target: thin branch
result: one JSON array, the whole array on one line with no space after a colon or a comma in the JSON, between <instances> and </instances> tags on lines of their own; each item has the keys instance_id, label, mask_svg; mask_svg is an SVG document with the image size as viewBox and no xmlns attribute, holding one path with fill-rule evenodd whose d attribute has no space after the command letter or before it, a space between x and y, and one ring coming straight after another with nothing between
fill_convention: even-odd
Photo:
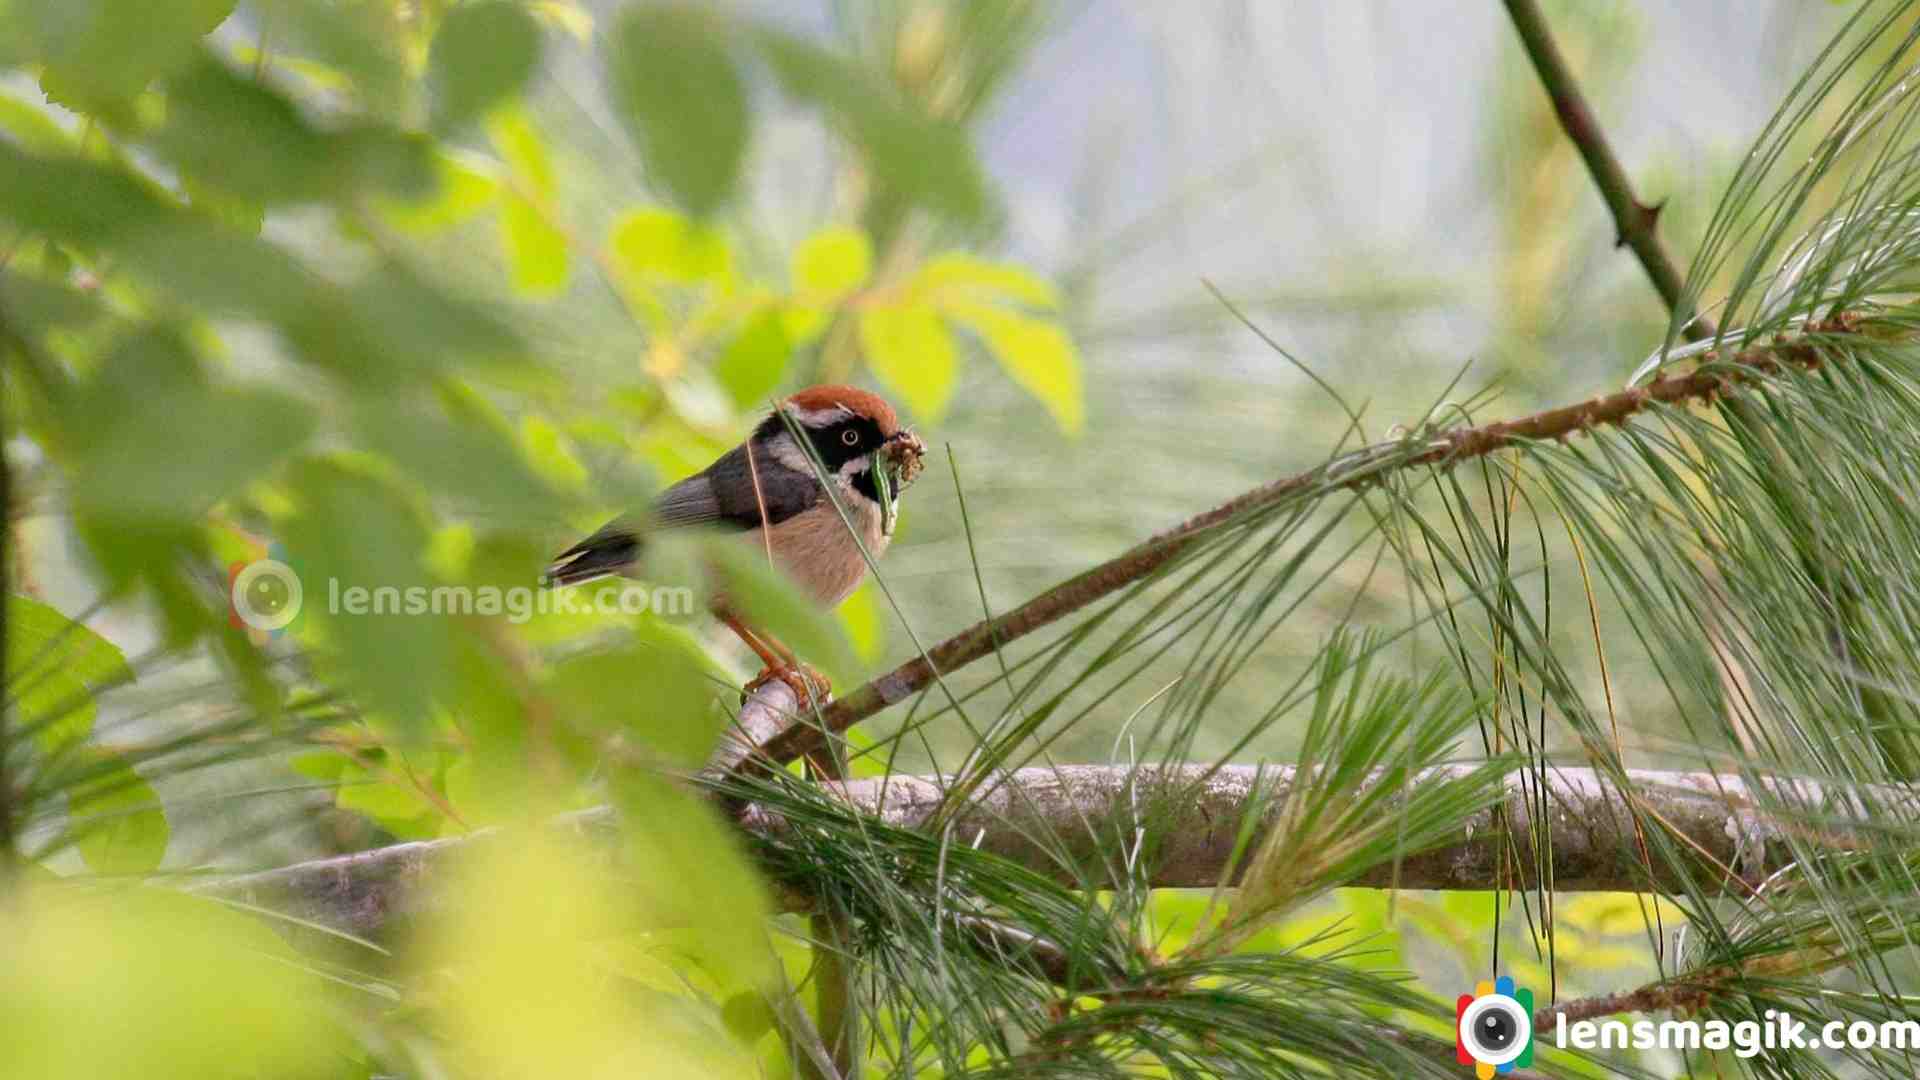
<instances>
[{"instance_id":1,"label":"thin branch","mask_svg":"<svg viewBox=\"0 0 1920 1080\"><path fill-rule=\"evenodd\" d=\"M1258 770L1267 808L1282 807L1294 771L1289 767L1175 765L1162 768L1103 766L1036 767L1003 774L954 817L956 835L979 838L979 847L1075 888L1086 883L1068 867L1106 865L1101 853L1131 840L1140 814L1151 814L1158 845L1142 853L1152 886L1212 888L1233 851ZM1505 800L1461 822L1451 841L1375 867L1343 885L1437 890L1484 890L1508 844L1535 835L1534 817L1552 833L1550 879L1556 891L1677 892L1682 869L1664 865L1650 878L1638 855L1633 819L1621 802L1614 777L1587 768L1550 772L1545 797L1522 786L1539 780L1518 770L1507 778ZM410 843L197 884L194 891L232 898L358 937L379 938L441 910L447 899L437 892L449 861L474 844L512 841L505 830L486 830L469 837ZM1637 800L1674 832L1675 846L1699 855L1685 870L1710 881L1737 866L1743 891L1791 860L1790 836L1835 846L1853 841L1829 822L1810 827L1765 816L1757 793L1737 776L1636 770L1628 773ZM843 802L898 829L922 828L944 802L945 778L895 776L827 785ZM611 808L567 815L552 825L611 840L619 825ZM1878 792L1880 828L1898 828L1901 820L1920 822L1920 806L1892 791ZM747 832L776 841L787 825L778 815L753 805L740 819ZM1814 783L1774 783L1781 801L1819 806L1826 796ZM812 911L815 901L797 889L786 889L776 900L787 911ZM1505 834L1493 826L1496 812L1507 815Z\"/></svg>"},{"instance_id":2,"label":"thin branch","mask_svg":"<svg viewBox=\"0 0 1920 1080\"><path fill-rule=\"evenodd\" d=\"M1819 352L1804 337L1786 343L1749 349L1723 359L1710 353L1699 370L1523 418L1374 446L1246 492L1042 593L1001 616L977 623L828 706L817 717L790 724L753 754L728 767L735 775L768 762L782 766L822 746L829 734L837 734L929 685L938 673L950 673L1158 571L1210 532L1312 489L1357 489L1378 481L1385 473L1426 465L1448 466L1522 443L1563 439L1601 426L1621 424L1654 405L1682 405L1705 402L1731 388L1749 373L1770 374L1785 364L1806 368L1819 364ZM1858 321L1846 315L1806 328L1809 335L1852 332Z\"/></svg>"},{"instance_id":3,"label":"thin branch","mask_svg":"<svg viewBox=\"0 0 1920 1080\"><path fill-rule=\"evenodd\" d=\"M1536 0L1503 0L1525 50L1550 99L1562 129L1579 152L1592 179L1606 203L1617 228L1616 246L1630 246L1672 316L1680 317L1684 284L1657 234L1657 220L1662 204L1648 205L1637 199L1629 178L1614 153L1554 39ZM1691 341L1716 337L1716 326L1704 315L1695 315L1683 332Z\"/></svg>"}]
</instances>

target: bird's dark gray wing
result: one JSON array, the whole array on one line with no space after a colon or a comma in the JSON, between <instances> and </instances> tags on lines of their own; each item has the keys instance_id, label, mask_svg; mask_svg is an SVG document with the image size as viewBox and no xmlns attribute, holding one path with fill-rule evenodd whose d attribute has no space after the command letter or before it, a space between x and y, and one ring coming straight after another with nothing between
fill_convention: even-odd
<instances>
[{"instance_id":1,"label":"bird's dark gray wing","mask_svg":"<svg viewBox=\"0 0 1920 1080\"><path fill-rule=\"evenodd\" d=\"M745 444L720 457L708 468L673 485L659 495L645 520L623 515L557 556L544 575L548 583L559 585L578 583L626 570L639 558L642 529L705 526L746 530L761 526L763 505L765 523L776 524L813 506L820 498L820 487L811 473L800 472L773 460L771 454L756 452L750 461Z\"/></svg>"},{"instance_id":2,"label":"bird's dark gray wing","mask_svg":"<svg viewBox=\"0 0 1920 1080\"><path fill-rule=\"evenodd\" d=\"M791 469L760 448L750 457L745 443L716 460L705 470L670 487L657 498L653 511L653 522L660 527L707 524L744 530L754 528L764 524L777 524L814 506L821 497L820 485L811 473Z\"/></svg>"}]
</instances>

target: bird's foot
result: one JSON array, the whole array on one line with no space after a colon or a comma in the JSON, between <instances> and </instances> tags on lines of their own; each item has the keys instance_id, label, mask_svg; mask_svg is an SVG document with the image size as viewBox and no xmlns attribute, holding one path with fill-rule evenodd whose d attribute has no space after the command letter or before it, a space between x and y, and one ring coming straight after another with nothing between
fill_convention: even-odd
<instances>
[{"instance_id":1,"label":"bird's foot","mask_svg":"<svg viewBox=\"0 0 1920 1080\"><path fill-rule=\"evenodd\" d=\"M743 702L762 686L773 680L783 681L793 691L801 707L822 706L831 701L832 687L826 676L805 663L788 664L767 667L744 686L742 692Z\"/></svg>"}]
</instances>

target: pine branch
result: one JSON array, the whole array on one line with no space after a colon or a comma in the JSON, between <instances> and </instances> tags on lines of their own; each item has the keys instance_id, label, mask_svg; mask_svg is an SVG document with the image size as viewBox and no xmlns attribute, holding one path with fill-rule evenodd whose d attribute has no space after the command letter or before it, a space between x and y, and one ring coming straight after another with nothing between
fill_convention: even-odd
<instances>
[{"instance_id":1,"label":"pine branch","mask_svg":"<svg viewBox=\"0 0 1920 1080\"><path fill-rule=\"evenodd\" d=\"M1657 235L1657 221L1661 206L1641 203L1552 35L1536 0L1504 0L1521 42L1552 103L1562 129L1579 152L1617 227L1616 246L1630 247L1671 314L1677 316L1684 300L1682 279ZM1716 337L1715 325L1705 315L1696 315L1683 331L1691 341Z\"/></svg>"},{"instance_id":2,"label":"pine branch","mask_svg":"<svg viewBox=\"0 0 1920 1080\"><path fill-rule=\"evenodd\" d=\"M1431 437L1417 434L1401 442L1374 446L1254 489L1194 517L994 618L977 623L826 707L818 716L788 724L753 753L725 766L734 776L767 764L783 765L824 746L826 739L927 687L938 673L950 673L1166 567L1206 535L1311 490L1357 489L1378 481L1386 473L1421 466L1447 467L1523 443L1563 439L1606 425L1620 425L1656 405L1688 405L1706 402L1753 375L1777 372L1783 364L1810 369L1822 361L1813 341L1821 334L1852 333L1858 321L1845 313L1788 342L1744 350L1723 359L1711 353L1699 369L1680 377L1660 377L1648 384L1510 421L1453 429Z\"/></svg>"},{"instance_id":3,"label":"pine branch","mask_svg":"<svg viewBox=\"0 0 1920 1080\"><path fill-rule=\"evenodd\" d=\"M1075 867L1106 866L1149 812L1156 844L1142 855L1152 886L1211 888L1232 851L1258 772L1272 808L1281 804L1293 772L1287 767L1180 765L1162 769L1088 765L1022 769L1002 776L954 817L952 836L1077 888L1085 882L1035 837L1055 835ZM1462 821L1448 844L1375 867L1344 885L1411 889L1484 890L1513 845L1522 847L1521 868L1536 866L1529 840L1540 826L1552 829L1551 870L1554 891L1677 892L1680 870L1664 866L1649 878L1614 778L1587 768L1550 771L1546 796L1527 788L1538 776L1524 769L1508 776L1504 802ZM486 830L470 837L408 843L197 884L194 891L253 904L318 926L379 939L439 910L438 886L450 859L477 844L512 841L504 830ZM1738 776L1634 770L1629 775L1636 803L1699 860L1687 869L1711 882L1732 871L1742 892L1790 861L1789 836L1845 845L1849 837L1828 823L1812 829L1764 815L1765 802ZM916 829L928 822L943 803L944 778L894 777L829 784L841 801L898 829ZM611 808L569 815L551 825L611 841L619 824ZM776 841L787 823L755 805L741 819L748 832ZM1775 795L1796 804L1821 805L1824 795L1817 784L1781 781ZM787 911L813 911L814 900L796 888L776 898ZM1919 820L1920 809L1886 791L1882 808L1906 805ZM1547 820L1537 822L1533 810L1546 805Z\"/></svg>"}]
</instances>

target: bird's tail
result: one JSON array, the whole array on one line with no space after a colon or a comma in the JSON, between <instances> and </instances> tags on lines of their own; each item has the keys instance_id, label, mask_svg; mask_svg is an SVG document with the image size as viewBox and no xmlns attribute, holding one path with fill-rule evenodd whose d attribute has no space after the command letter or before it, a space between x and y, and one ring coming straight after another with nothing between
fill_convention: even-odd
<instances>
[{"instance_id":1,"label":"bird's tail","mask_svg":"<svg viewBox=\"0 0 1920 1080\"><path fill-rule=\"evenodd\" d=\"M623 530L603 529L556 556L542 576L542 585L556 587L577 584L616 574L632 565L636 560L640 546L639 537Z\"/></svg>"}]
</instances>

